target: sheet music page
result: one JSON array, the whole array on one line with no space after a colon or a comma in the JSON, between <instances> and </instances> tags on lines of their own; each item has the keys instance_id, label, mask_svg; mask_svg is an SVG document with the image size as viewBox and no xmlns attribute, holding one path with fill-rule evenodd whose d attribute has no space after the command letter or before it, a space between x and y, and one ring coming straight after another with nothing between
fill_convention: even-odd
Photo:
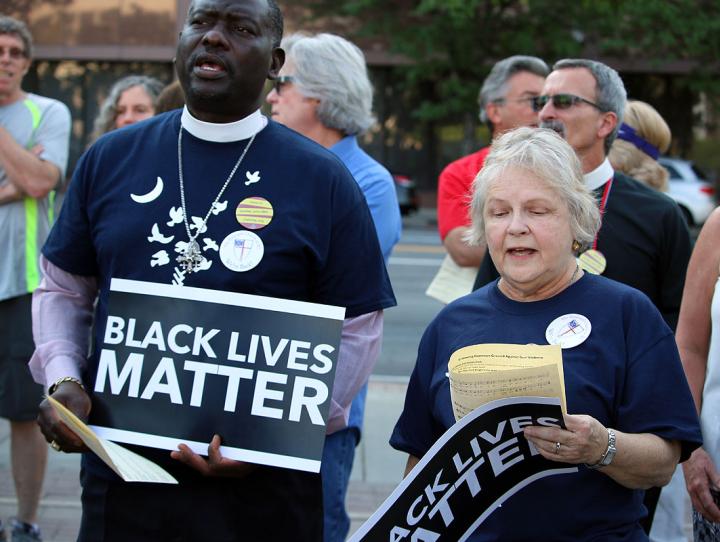
<instances>
[{"instance_id":1,"label":"sheet music page","mask_svg":"<svg viewBox=\"0 0 720 542\"><path fill-rule=\"evenodd\" d=\"M466 347L458 350L453 353L448 364L448 374L454 413L457 420L478 407L490 401L501 398L531 396L556 397L560 399L563 412L567 412L566 405L561 348L556 345L481 344Z\"/></svg>"}]
</instances>

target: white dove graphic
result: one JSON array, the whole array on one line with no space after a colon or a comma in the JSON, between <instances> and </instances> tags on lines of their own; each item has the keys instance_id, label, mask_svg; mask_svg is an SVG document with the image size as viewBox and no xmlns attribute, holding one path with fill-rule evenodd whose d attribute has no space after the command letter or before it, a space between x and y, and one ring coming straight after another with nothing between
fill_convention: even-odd
<instances>
[{"instance_id":1,"label":"white dove graphic","mask_svg":"<svg viewBox=\"0 0 720 542\"><path fill-rule=\"evenodd\" d=\"M213 262L212 261L205 258L203 258L196 270L197 271L203 271L208 270L211 266Z\"/></svg>"},{"instance_id":2,"label":"white dove graphic","mask_svg":"<svg viewBox=\"0 0 720 542\"><path fill-rule=\"evenodd\" d=\"M217 216L218 215L226 210L228 205L228 201L227 200L223 202L218 202L214 204L212 210L212 214Z\"/></svg>"},{"instance_id":3,"label":"white dove graphic","mask_svg":"<svg viewBox=\"0 0 720 542\"><path fill-rule=\"evenodd\" d=\"M245 183L246 186L256 183L260 181L260 172L255 170L254 174L248 171L246 173L247 180L248 179Z\"/></svg>"},{"instance_id":4,"label":"white dove graphic","mask_svg":"<svg viewBox=\"0 0 720 542\"><path fill-rule=\"evenodd\" d=\"M155 223L152 228L152 235L147 237L148 241L152 243L153 242L158 242L162 244L166 244L170 243L174 239L174 235L167 237L161 234L159 230L159 227L157 223Z\"/></svg>"},{"instance_id":5,"label":"white dove graphic","mask_svg":"<svg viewBox=\"0 0 720 542\"><path fill-rule=\"evenodd\" d=\"M150 263L151 267L162 266L168 264L170 260L168 254L164 249L152 255L152 259Z\"/></svg>"},{"instance_id":6,"label":"white dove graphic","mask_svg":"<svg viewBox=\"0 0 720 542\"><path fill-rule=\"evenodd\" d=\"M171 227L182 222L183 220L183 211L181 207L172 207L169 212L169 215L171 220L167 222L167 226Z\"/></svg>"},{"instance_id":7,"label":"white dove graphic","mask_svg":"<svg viewBox=\"0 0 720 542\"><path fill-rule=\"evenodd\" d=\"M190 229L198 230L198 233L201 234L207 231L207 227L204 222L202 217L192 216L190 221L194 224L190 225Z\"/></svg>"},{"instance_id":8,"label":"white dove graphic","mask_svg":"<svg viewBox=\"0 0 720 542\"><path fill-rule=\"evenodd\" d=\"M203 238L204 245L203 250L204 251L210 250L219 251L219 247L218 245L213 239L209 238Z\"/></svg>"},{"instance_id":9,"label":"white dove graphic","mask_svg":"<svg viewBox=\"0 0 720 542\"><path fill-rule=\"evenodd\" d=\"M178 253L183 253L186 249L189 243L184 241L177 241L175 245L175 252Z\"/></svg>"}]
</instances>

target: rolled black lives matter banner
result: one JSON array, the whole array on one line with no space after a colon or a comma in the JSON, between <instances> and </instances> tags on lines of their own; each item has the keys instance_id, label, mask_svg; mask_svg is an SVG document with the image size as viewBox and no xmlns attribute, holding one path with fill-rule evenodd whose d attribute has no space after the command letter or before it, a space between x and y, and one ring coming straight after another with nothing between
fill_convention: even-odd
<instances>
[{"instance_id":1,"label":"rolled black lives matter banner","mask_svg":"<svg viewBox=\"0 0 720 542\"><path fill-rule=\"evenodd\" d=\"M546 476L578 472L576 467L547 460L522 436L522 428L527 425L564 426L559 398L516 397L497 400L482 406L467 415L445 432L383 504L351 538L349 542L454 542L466 540L497 507L530 483Z\"/></svg>"},{"instance_id":2,"label":"rolled black lives matter banner","mask_svg":"<svg viewBox=\"0 0 720 542\"><path fill-rule=\"evenodd\" d=\"M113 279L110 287L108 318L99 351L90 423L99 436L119 442L172 450L183 442L200 454L207 455L208 444L216 432L223 438L222 454L232 459L313 472L319 471L345 308L182 286Z\"/></svg>"}]
</instances>

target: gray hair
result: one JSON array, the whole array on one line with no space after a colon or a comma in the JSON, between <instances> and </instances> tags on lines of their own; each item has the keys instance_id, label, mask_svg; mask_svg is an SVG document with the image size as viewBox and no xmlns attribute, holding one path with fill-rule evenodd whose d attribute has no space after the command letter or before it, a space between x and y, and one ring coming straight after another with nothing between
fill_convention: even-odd
<instances>
[{"instance_id":1,"label":"gray hair","mask_svg":"<svg viewBox=\"0 0 720 542\"><path fill-rule=\"evenodd\" d=\"M114 129L117 115L117 104L123 92L131 88L138 86L142 87L151 99L154 109L158 98L164 87L163 83L152 77L141 75L131 75L120 79L114 83L102 105L94 123L93 133L91 138L93 141L102 135Z\"/></svg>"},{"instance_id":2,"label":"gray hair","mask_svg":"<svg viewBox=\"0 0 720 542\"><path fill-rule=\"evenodd\" d=\"M317 114L320 121L326 128L335 129L346 135L357 135L364 132L373 125L375 119L372 113L373 88L368 76L367 67L363 53L356 45L337 35L323 33L312 36L300 34L294 34L283 39L281 47L287 52L286 64L291 62L295 69L293 82L303 96L319 100Z\"/></svg>"},{"instance_id":3,"label":"gray hair","mask_svg":"<svg viewBox=\"0 0 720 542\"><path fill-rule=\"evenodd\" d=\"M584 248L592 243L600 227L600 214L595 200L589 189L585 186L580 162L571 146L552 130L524 127L507 132L494 140L483 167L474 181L471 208L472 225L467 238L471 244L481 244L485 242L485 230L484 211L490 188L507 168L520 168L544 181L567 205L570 217L570 227L575 240Z\"/></svg>"},{"instance_id":4,"label":"gray hair","mask_svg":"<svg viewBox=\"0 0 720 542\"><path fill-rule=\"evenodd\" d=\"M622 80L616 70L600 62L587 59L563 59L555 63L553 70L577 68L584 68L590 71L596 82L596 93L595 102L602 111L615 113L617 117L617 123L613 131L604 140L605 154L607 155L622 123L627 99L627 94Z\"/></svg>"},{"instance_id":5,"label":"gray hair","mask_svg":"<svg viewBox=\"0 0 720 542\"><path fill-rule=\"evenodd\" d=\"M548 75L549 69L546 63L542 59L532 56L516 55L503 59L495 64L484 81L478 96L479 114L481 122L489 123L485 107L490 103L503 99L507 92L508 81L516 74L522 72L528 72L544 78Z\"/></svg>"},{"instance_id":6,"label":"gray hair","mask_svg":"<svg viewBox=\"0 0 720 542\"><path fill-rule=\"evenodd\" d=\"M8 16L0 16L0 35L13 35L19 38L23 43L25 53L25 57L29 59L33 57L33 42L31 33L24 22Z\"/></svg>"}]
</instances>

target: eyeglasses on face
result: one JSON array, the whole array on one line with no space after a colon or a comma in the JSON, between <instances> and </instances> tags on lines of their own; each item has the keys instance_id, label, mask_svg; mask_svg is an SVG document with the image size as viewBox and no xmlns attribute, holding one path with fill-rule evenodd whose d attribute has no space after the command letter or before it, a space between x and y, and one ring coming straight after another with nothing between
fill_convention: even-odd
<instances>
[{"instance_id":1,"label":"eyeglasses on face","mask_svg":"<svg viewBox=\"0 0 720 542\"><path fill-rule=\"evenodd\" d=\"M275 81L273 87L276 93L280 96L283 86L293 83L295 80L294 76L286 75L284 76L279 76Z\"/></svg>"},{"instance_id":2,"label":"eyeglasses on face","mask_svg":"<svg viewBox=\"0 0 720 542\"><path fill-rule=\"evenodd\" d=\"M570 94L557 94L553 95L543 95L535 97L531 103L535 112L539 112L550 100L556 109L568 109L577 104L584 103L596 108L600 111L604 111L599 105L591 101L576 95Z\"/></svg>"},{"instance_id":3,"label":"eyeglasses on face","mask_svg":"<svg viewBox=\"0 0 720 542\"><path fill-rule=\"evenodd\" d=\"M22 48L16 47L8 47L0 46L0 58L5 57L6 51L10 58L14 60L18 60L26 57L26 53Z\"/></svg>"}]
</instances>

